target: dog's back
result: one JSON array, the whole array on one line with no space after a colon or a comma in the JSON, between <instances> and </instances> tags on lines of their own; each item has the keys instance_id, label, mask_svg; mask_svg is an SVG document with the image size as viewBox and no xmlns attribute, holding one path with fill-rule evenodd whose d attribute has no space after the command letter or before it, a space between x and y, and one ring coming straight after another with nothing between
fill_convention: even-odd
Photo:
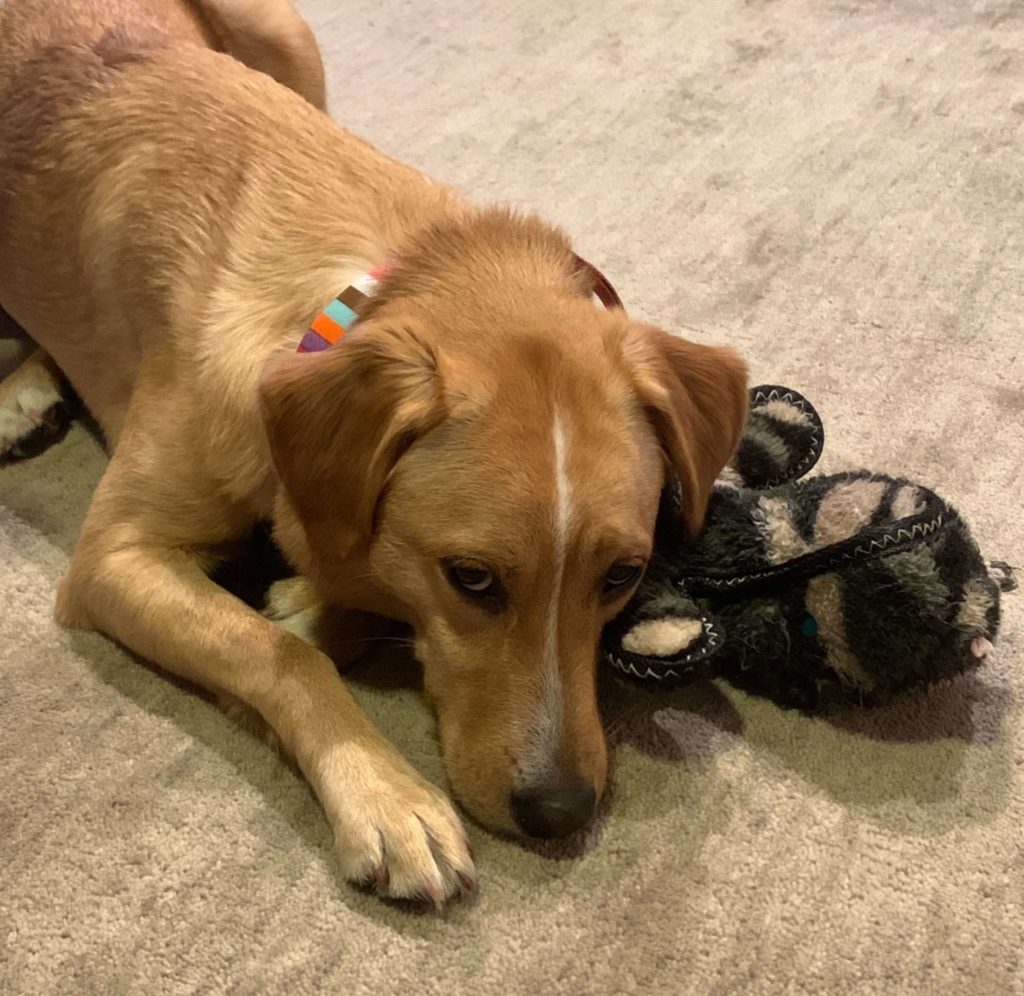
<instances>
[{"instance_id":1,"label":"dog's back","mask_svg":"<svg viewBox=\"0 0 1024 996\"><path fill-rule=\"evenodd\" d=\"M125 372L134 369L134 351L121 343L112 352L120 358L114 386L98 387L112 378L97 335L106 335L110 321L89 313L96 302L80 270L98 265L116 249L104 233L111 212L130 212L130 187L112 164L129 154L133 134L144 146L147 126L161 127L176 135L206 91L202 83L190 98L179 97L177 81L200 65L231 78L242 79L246 72L219 51L286 84L315 107L323 107L323 67L315 38L288 0L0 0L0 303L39 345L51 353L68 378L90 385L82 396L105 410L123 407L132 386ZM163 61L167 72L161 106L147 103L137 84ZM59 398L60 389L55 373L41 352L32 365L47 398ZM121 263L112 259L112 274L125 285L131 283ZM81 253L84 228L93 232L97 241ZM0 455L18 431L0 432ZM41 415L33 411L27 419L17 415L26 432ZM54 335L71 344L73 356L55 347ZM96 185L98 176L111 168L110 184ZM92 224L83 226L82 212L98 215ZM261 91L280 90L264 79ZM69 329L66 316L73 312L77 320ZM67 234L75 230L80 238L67 242ZM151 258L140 279L153 270Z\"/></svg>"},{"instance_id":2,"label":"dog's back","mask_svg":"<svg viewBox=\"0 0 1024 996\"><path fill-rule=\"evenodd\" d=\"M267 73L322 109L325 101L322 61L316 39L289 0L0 0L0 226L5 218L4 196L10 197L19 177L58 122L99 88L111 83L121 68L162 49L186 45L226 51L251 68Z\"/></svg>"},{"instance_id":3,"label":"dog's back","mask_svg":"<svg viewBox=\"0 0 1024 996\"><path fill-rule=\"evenodd\" d=\"M195 7L181 0L10 0L0 7L0 222L4 216L3 195L11 196L20 175L56 124L76 105L87 100L96 87L108 84L118 71L118 67L150 50L177 43L214 47L219 43L211 28L204 24Z\"/></svg>"},{"instance_id":4,"label":"dog's back","mask_svg":"<svg viewBox=\"0 0 1024 996\"><path fill-rule=\"evenodd\" d=\"M219 48L220 40L209 22L201 15L198 7L184 0L7 0L0 8L0 92L8 102L13 86L18 86L22 96L28 91L45 84L44 78L60 71L59 63L49 57L60 51L92 51L115 62L118 51L125 53L135 49L178 41Z\"/></svg>"},{"instance_id":5,"label":"dog's back","mask_svg":"<svg viewBox=\"0 0 1024 996\"><path fill-rule=\"evenodd\" d=\"M56 48L96 52L105 63L112 64L152 47L173 44L195 44L229 52L248 66L267 73L304 96L317 107L324 107L324 77L319 49L311 31L288 0L3 0L0 4L0 101L6 102L16 84L23 88L37 84L48 54Z\"/></svg>"}]
</instances>

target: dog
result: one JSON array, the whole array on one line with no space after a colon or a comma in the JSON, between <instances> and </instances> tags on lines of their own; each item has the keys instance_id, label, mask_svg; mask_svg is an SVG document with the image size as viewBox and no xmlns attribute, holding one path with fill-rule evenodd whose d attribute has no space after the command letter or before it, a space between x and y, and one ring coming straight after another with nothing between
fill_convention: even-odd
<instances>
[{"instance_id":1,"label":"dog","mask_svg":"<svg viewBox=\"0 0 1024 996\"><path fill-rule=\"evenodd\" d=\"M291 593L302 609L325 606L357 638L367 618L385 617L408 624L438 725L450 791L473 817L496 831L543 837L568 835L588 823L605 786L609 760L594 690L600 633L628 600L646 567L660 494L670 477L680 481L685 526L699 529L712 482L735 448L745 416L747 372L734 350L688 342L594 299L603 282L559 230L535 217L476 205L336 126L324 111L323 70L315 39L287 0L10 0L0 8L0 304L39 348L0 387L0 447L10 449L41 420L69 381L102 430L111 455L58 592L56 616L63 625L101 631L157 665L262 718L314 788L332 826L342 875L389 896L444 901L474 886L476 874L460 818L447 795L421 777L360 711L327 654L216 586L209 576L230 543L264 520L303 582Z\"/></svg>"}]
</instances>

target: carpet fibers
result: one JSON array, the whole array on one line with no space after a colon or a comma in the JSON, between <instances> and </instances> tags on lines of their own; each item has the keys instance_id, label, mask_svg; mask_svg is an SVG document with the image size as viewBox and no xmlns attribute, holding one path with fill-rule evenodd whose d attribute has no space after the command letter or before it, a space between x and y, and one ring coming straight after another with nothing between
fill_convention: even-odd
<instances>
[{"instance_id":1,"label":"carpet fibers","mask_svg":"<svg viewBox=\"0 0 1024 996\"><path fill-rule=\"evenodd\" d=\"M614 749L613 794L595 829L576 847L525 848L469 827L482 882L477 899L437 916L383 904L337 880L325 818L301 778L202 698L144 666L101 637L61 632L51 619L54 592L105 457L79 426L36 458L0 470L0 992L24 993L442 993L447 994L1024 993L1024 660L1021 593L1006 596L1003 635L990 661L976 674L879 710L808 719L711 682L662 697L615 690L608 703ZM304 0L329 62L333 115L380 146L474 196L534 207L563 225L612 280L632 312L702 341L731 341L749 357L754 379L793 385L816 403L829 431L824 469L864 466L909 476L937 489L965 513L988 557L1024 564L1024 277L1024 7L1016 0L733 0L684 4L674 0L514 0L510 3ZM427 776L442 780L430 716L411 687L367 673L357 695Z\"/></svg>"}]
</instances>

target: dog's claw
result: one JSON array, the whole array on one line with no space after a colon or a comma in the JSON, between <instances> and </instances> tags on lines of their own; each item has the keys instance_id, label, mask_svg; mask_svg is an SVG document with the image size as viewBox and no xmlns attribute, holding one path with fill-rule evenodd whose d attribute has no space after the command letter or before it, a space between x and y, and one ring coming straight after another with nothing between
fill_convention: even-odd
<instances>
[{"instance_id":1,"label":"dog's claw","mask_svg":"<svg viewBox=\"0 0 1024 996\"><path fill-rule=\"evenodd\" d=\"M388 869L385 864L375 865L372 873L375 886L378 892L383 895L387 892L390 880Z\"/></svg>"},{"instance_id":2,"label":"dog's claw","mask_svg":"<svg viewBox=\"0 0 1024 996\"><path fill-rule=\"evenodd\" d=\"M462 894L465 895L472 894L476 889L476 882L474 878L459 870L456 875Z\"/></svg>"}]
</instances>

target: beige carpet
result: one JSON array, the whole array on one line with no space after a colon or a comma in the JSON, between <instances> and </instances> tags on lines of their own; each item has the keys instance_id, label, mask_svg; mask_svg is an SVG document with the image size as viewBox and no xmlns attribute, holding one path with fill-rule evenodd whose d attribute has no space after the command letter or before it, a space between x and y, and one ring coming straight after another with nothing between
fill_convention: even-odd
<instances>
[{"instance_id":1,"label":"beige carpet","mask_svg":"<svg viewBox=\"0 0 1024 996\"><path fill-rule=\"evenodd\" d=\"M149 671L100 638L63 634L51 621L52 596L104 457L78 428L47 454L0 471L0 990L19 993L442 993L447 994L1024 993L1024 651L1021 640L1024 593L1006 597L1004 634L994 657L978 675L886 709L825 722L791 714L714 684L669 697L618 695L614 799L581 853L538 852L471 830L482 881L478 900L441 915L414 915L353 891L335 878L326 824L308 789L289 769L200 698ZM389 150L478 196L532 205L566 225L637 313L704 340L730 340L748 353L755 377L799 387L819 406L830 431L826 465L904 472L939 489L969 516L988 556L1024 564L1024 8L1014 0L929 0L515 1L305 0L329 59L334 115ZM408 688L365 688L360 696L430 777L441 777L427 713Z\"/></svg>"}]
</instances>

